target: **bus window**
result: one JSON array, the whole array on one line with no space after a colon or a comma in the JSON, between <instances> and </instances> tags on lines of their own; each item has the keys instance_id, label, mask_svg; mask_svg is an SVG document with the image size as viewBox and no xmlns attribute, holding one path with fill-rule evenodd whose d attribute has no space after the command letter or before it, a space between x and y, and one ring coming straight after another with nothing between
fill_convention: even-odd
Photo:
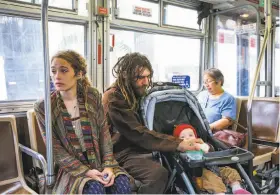
<instances>
[{"instance_id":1,"label":"bus window","mask_svg":"<svg viewBox=\"0 0 280 195\"><path fill-rule=\"evenodd\" d=\"M40 21L18 17L0 16L0 82L0 101L34 100L42 97L44 89L43 56L41 29ZM84 26L53 22L49 22L49 55L51 56L59 50L66 49L74 49L78 52L84 54Z\"/></svg>"},{"instance_id":2,"label":"bus window","mask_svg":"<svg viewBox=\"0 0 280 195\"><path fill-rule=\"evenodd\" d=\"M200 71L199 73L200 59L201 56L200 51L201 40L183 37L170 36L157 34L150 34L132 31L120 30L111 29L110 33L115 35L115 46L110 53L110 67L107 69L111 72L106 73L109 81L108 84L114 83L114 78L112 74L111 70L116 63L119 57L131 52L139 52L146 55L149 59L153 67L154 71L154 81L160 81L164 82L167 81L171 82L173 76L180 75L186 75L190 77L190 90L198 90L199 86L199 79ZM105 86L104 85L105 89L109 86Z\"/></svg>"},{"instance_id":3,"label":"bus window","mask_svg":"<svg viewBox=\"0 0 280 195\"><path fill-rule=\"evenodd\" d=\"M79 0L78 3L78 15L84 16L88 16L88 10L87 6L88 8L88 2L87 4L88 0Z\"/></svg>"},{"instance_id":4,"label":"bus window","mask_svg":"<svg viewBox=\"0 0 280 195\"><path fill-rule=\"evenodd\" d=\"M49 43L50 41L49 48L50 46L49 51L50 56L54 55L58 50L69 49L73 49L78 52L84 55L84 39L85 29L83 25L77 25L61 23L54 22L50 22L49 25Z\"/></svg>"},{"instance_id":5,"label":"bus window","mask_svg":"<svg viewBox=\"0 0 280 195\"><path fill-rule=\"evenodd\" d=\"M233 95L238 96L248 96L250 91L253 80L257 62L257 45L256 24L255 17L251 15L250 20L243 22L245 21L234 19L229 14L225 15L220 15L215 17L216 31L214 38L214 65L222 71L225 77L224 89ZM262 66L260 80L265 80L265 66ZM264 89L260 91L264 94Z\"/></svg>"},{"instance_id":6,"label":"bus window","mask_svg":"<svg viewBox=\"0 0 280 195\"><path fill-rule=\"evenodd\" d=\"M73 0L49 0L49 6L60 8L67 9L71 9L72 11L73 7ZM19 1L23 2L32 3L41 4L42 2L42 0L16 0Z\"/></svg>"},{"instance_id":7,"label":"bus window","mask_svg":"<svg viewBox=\"0 0 280 195\"><path fill-rule=\"evenodd\" d=\"M49 6L57 7L67 9L73 9L73 0L49 0ZM42 0L35 0L36 3L41 4L42 2Z\"/></svg>"},{"instance_id":8,"label":"bus window","mask_svg":"<svg viewBox=\"0 0 280 195\"><path fill-rule=\"evenodd\" d=\"M74 1L72 0L49 0L49 6L51 6L60 9L58 8L67 9L73 10L74 9L73 4ZM78 7L78 15L87 16L88 16L88 7L87 9L88 0L79 0L77 1ZM18 1L30 3L41 4L42 2L42 0L15 0ZM77 9L76 7L75 9Z\"/></svg>"},{"instance_id":9,"label":"bus window","mask_svg":"<svg viewBox=\"0 0 280 195\"><path fill-rule=\"evenodd\" d=\"M27 2L28 3L32 3L32 0L16 0L18 1Z\"/></svg>"},{"instance_id":10,"label":"bus window","mask_svg":"<svg viewBox=\"0 0 280 195\"><path fill-rule=\"evenodd\" d=\"M197 23L198 14L196 10L190 9L184 8L186 7L175 6L168 3L164 3L164 7L163 24L174 26L190 28L195 29L199 29L199 25ZM189 18L187 19L178 19L180 18Z\"/></svg>"}]
</instances>

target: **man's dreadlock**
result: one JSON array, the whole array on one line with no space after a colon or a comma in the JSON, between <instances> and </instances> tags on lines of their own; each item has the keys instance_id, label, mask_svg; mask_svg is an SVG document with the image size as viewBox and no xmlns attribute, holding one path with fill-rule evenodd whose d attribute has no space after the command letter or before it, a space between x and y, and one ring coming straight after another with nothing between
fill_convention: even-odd
<instances>
[{"instance_id":1,"label":"man's dreadlock","mask_svg":"<svg viewBox=\"0 0 280 195\"><path fill-rule=\"evenodd\" d=\"M153 70L150 62L147 57L139 53L130 53L120 58L112 70L112 74L116 79L117 77L116 84L120 89L125 98L125 100L127 100L130 107L133 110L137 109L137 98L133 90L133 88L132 83L137 81L138 77L143 73L144 69L148 69L150 72L150 77L152 78L153 74ZM149 88L152 84L152 80L150 79Z\"/></svg>"}]
</instances>

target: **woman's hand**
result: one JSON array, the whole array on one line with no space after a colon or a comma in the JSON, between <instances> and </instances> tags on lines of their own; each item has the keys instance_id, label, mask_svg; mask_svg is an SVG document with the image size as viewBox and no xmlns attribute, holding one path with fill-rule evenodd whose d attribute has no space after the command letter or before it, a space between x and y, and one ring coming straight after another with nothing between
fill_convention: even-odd
<instances>
[{"instance_id":1,"label":"woman's hand","mask_svg":"<svg viewBox=\"0 0 280 195\"><path fill-rule=\"evenodd\" d=\"M113 172L113 169L111 168L106 168L102 171L103 179L106 183L104 186L104 187L108 187L113 185L114 183L115 176Z\"/></svg>"},{"instance_id":2,"label":"woman's hand","mask_svg":"<svg viewBox=\"0 0 280 195\"><path fill-rule=\"evenodd\" d=\"M88 177L89 177L95 180L96 181L98 181L105 186L108 182L104 180L103 179L103 174L99 171L95 169L93 169L88 171L87 171L85 175Z\"/></svg>"},{"instance_id":3,"label":"woman's hand","mask_svg":"<svg viewBox=\"0 0 280 195\"><path fill-rule=\"evenodd\" d=\"M183 140L179 145L177 148L178 151L183 152L190 150L200 150L200 145L204 143L201 139L193 139L191 140Z\"/></svg>"}]
</instances>

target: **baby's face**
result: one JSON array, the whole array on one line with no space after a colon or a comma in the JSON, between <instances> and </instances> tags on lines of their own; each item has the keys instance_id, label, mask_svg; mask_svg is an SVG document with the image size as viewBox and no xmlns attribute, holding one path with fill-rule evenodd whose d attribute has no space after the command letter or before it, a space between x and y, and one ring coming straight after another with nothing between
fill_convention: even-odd
<instances>
[{"instance_id":1,"label":"baby's face","mask_svg":"<svg viewBox=\"0 0 280 195\"><path fill-rule=\"evenodd\" d=\"M182 139L188 140L193 139L195 139L196 138L194 133L192 129L188 128L186 129L185 129L182 131L181 132L179 137Z\"/></svg>"}]
</instances>

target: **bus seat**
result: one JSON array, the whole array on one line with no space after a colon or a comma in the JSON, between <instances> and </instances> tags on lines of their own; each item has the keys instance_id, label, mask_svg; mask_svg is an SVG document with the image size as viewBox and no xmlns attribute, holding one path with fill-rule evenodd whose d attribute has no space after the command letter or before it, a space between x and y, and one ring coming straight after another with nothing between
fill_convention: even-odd
<instances>
[{"instance_id":1,"label":"bus seat","mask_svg":"<svg viewBox=\"0 0 280 195\"><path fill-rule=\"evenodd\" d=\"M35 114L34 110L32 109L28 111L27 111L28 129L29 129L30 143L31 149L43 155L46 160L46 146L41 135L40 131ZM38 161L33 159L33 163L34 167L40 167Z\"/></svg>"},{"instance_id":2,"label":"bus seat","mask_svg":"<svg viewBox=\"0 0 280 195\"><path fill-rule=\"evenodd\" d=\"M0 194L37 194L27 186L23 177L21 159L19 155L19 149L17 133L15 116L12 115L0 116L0 156Z\"/></svg>"},{"instance_id":3,"label":"bus seat","mask_svg":"<svg viewBox=\"0 0 280 195\"><path fill-rule=\"evenodd\" d=\"M260 140L274 142L279 142L279 134L280 130L279 121L279 102L280 104L279 98L254 98L252 105L252 127L253 133L252 131L253 138ZM269 162L272 160L272 155L278 148L254 143L253 143L252 149L255 156L253 160L253 166L255 166ZM248 97L239 97L237 101L241 102L240 108L238 116L238 123L239 123L247 128L247 107ZM237 131L243 132L241 129L237 128ZM245 147L247 149L247 143Z\"/></svg>"},{"instance_id":4,"label":"bus seat","mask_svg":"<svg viewBox=\"0 0 280 195\"><path fill-rule=\"evenodd\" d=\"M236 107L236 121L239 121L239 116L242 102L242 98L240 97L235 97L237 109ZM232 125L232 130L236 131L238 126L235 124Z\"/></svg>"}]
</instances>

